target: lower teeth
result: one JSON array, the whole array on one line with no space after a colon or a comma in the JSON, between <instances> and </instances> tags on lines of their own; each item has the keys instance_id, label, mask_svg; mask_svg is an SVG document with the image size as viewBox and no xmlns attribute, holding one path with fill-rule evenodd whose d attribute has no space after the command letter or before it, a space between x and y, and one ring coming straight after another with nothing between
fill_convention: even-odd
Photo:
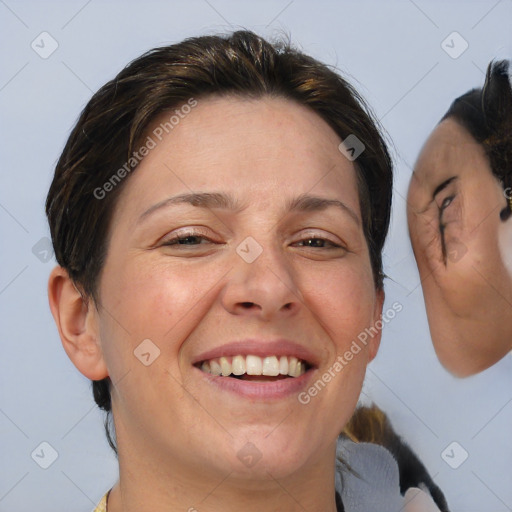
<instances>
[{"instance_id":1,"label":"lower teeth","mask_svg":"<svg viewBox=\"0 0 512 512\"><path fill-rule=\"evenodd\" d=\"M241 380L257 380L266 381L281 380L287 378L291 378L290 376L286 375L271 376L259 375L249 375L245 374L237 376L238 375L230 374L229 377L234 378Z\"/></svg>"}]
</instances>

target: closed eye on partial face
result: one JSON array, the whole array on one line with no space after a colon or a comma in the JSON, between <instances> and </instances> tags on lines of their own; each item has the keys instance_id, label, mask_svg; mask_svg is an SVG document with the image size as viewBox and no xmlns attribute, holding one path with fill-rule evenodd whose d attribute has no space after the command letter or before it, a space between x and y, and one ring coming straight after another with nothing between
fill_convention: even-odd
<instances>
[{"instance_id":1,"label":"closed eye on partial face","mask_svg":"<svg viewBox=\"0 0 512 512\"><path fill-rule=\"evenodd\" d=\"M433 193L432 197L438 206L439 212L438 218L439 226L439 230L441 238L441 246L443 258L446 265L447 256L447 252L445 236L446 223L445 219L446 211L453 202L456 196L456 192L454 184L458 178L457 176L452 176L437 186Z\"/></svg>"}]
</instances>

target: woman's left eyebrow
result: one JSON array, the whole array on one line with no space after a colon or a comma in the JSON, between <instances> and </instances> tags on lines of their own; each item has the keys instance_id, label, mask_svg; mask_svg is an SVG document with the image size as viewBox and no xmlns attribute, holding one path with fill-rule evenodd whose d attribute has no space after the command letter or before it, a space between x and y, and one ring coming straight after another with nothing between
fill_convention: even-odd
<instances>
[{"instance_id":1,"label":"woman's left eyebrow","mask_svg":"<svg viewBox=\"0 0 512 512\"><path fill-rule=\"evenodd\" d=\"M160 209L175 205L184 204L189 204L196 207L208 209L225 209L237 212L241 211L247 207L228 194L216 192L198 192L196 193L187 193L167 198L153 205L140 215L137 223L141 222ZM337 208L347 215L358 225L360 225L360 219L353 209L340 200L305 194L299 196L289 201L286 207L287 212L307 212L322 211L332 207Z\"/></svg>"},{"instance_id":2,"label":"woman's left eyebrow","mask_svg":"<svg viewBox=\"0 0 512 512\"><path fill-rule=\"evenodd\" d=\"M291 201L288 205L288 210L294 212L296 211L301 212L322 211L330 207L335 207L339 209L353 219L359 227L360 221L359 216L355 213L353 209L343 202L337 199L326 198L307 194L302 194Z\"/></svg>"}]
</instances>

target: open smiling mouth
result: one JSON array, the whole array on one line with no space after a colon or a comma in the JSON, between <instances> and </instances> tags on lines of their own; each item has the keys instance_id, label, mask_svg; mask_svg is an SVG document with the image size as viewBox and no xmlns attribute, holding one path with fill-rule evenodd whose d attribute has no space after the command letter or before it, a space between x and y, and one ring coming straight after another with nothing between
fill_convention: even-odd
<instances>
[{"instance_id":1,"label":"open smiling mouth","mask_svg":"<svg viewBox=\"0 0 512 512\"><path fill-rule=\"evenodd\" d=\"M248 381L258 381L262 382L282 380L290 378L298 378L311 368L310 363L292 356L271 356L261 357L253 355L237 355L235 356L215 358L199 362L195 366L205 373L213 375Z\"/></svg>"}]
</instances>

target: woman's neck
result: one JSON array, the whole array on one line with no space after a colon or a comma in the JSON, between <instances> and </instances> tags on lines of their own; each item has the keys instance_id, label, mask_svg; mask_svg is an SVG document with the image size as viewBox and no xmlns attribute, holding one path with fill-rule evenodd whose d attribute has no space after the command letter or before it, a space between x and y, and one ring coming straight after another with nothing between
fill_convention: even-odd
<instances>
[{"instance_id":1,"label":"woman's neck","mask_svg":"<svg viewBox=\"0 0 512 512\"><path fill-rule=\"evenodd\" d=\"M165 463L162 459L156 460L147 456L137 458L131 449L129 456L124 455L121 450L119 456L120 478L110 494L108 502L108 512L231 512L243 510L247 512L273 511L286 512L302 512L306 510L326 512L336 512L335 495L334 460L335 446L332 452L316 459L291 475L277 478L268 472L258 474L253 480L243 477L234 470L230 472L213 474L198 466L189 468L185 464Z\"/></svg>"}]
</instances>

